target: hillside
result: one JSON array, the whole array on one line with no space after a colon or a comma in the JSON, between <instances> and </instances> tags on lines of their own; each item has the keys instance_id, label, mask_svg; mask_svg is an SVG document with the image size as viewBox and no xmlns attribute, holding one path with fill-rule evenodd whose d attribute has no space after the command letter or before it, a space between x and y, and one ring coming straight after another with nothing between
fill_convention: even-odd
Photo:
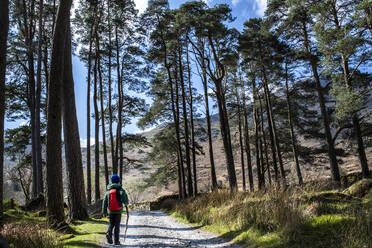
<instances>
[{"instance_id":1,"label":"hillside","mask_svg":"<svg viewBox=\"0 0 372 248\"><path fill-rule=\"evenodd\" d=\"M138 200L143 201L153 200L160 196L177 192L177 187L176 182L154 188L146 189L144 193L137 192L136 186L139 186L144 179L149 177L151 173L155 171L154 166L150 163L140 161L138 165L130 165L124 176L124 181L126 182L126 186L130 188L131 194L140 195ZM211 120L214 155L216 167L217 180L220 185L227 187L228 179L225 164L225 156L223 150L223 145L219 128L218 114L212 116ZM199 189L202 192L208 192L211 187L210 176L210 170L208 148L208 142L204 140L201 144L206 155L197 155L197 165ZM330 178L331 175L328 161L319 159L315 164L308 164L302 163L301 166L305 182L319 179ZM360 172L359 160L357 156L355 147L349 147L341 146L343 142L339 142L339 147L345 149L347 156L343 157L339 157L340 161L340 171L342 175ZM242 182L240 158L240 153L237 129L232 126L232 136L235 147L234 152L234 157L236 172L240 190L242 187ZM296 174L292 157L284 155L284 166L290 182L297 182ZM131 149L124 154L132 159L143 160L151 148L148 147L143 149ZM142 134L150 141L165 125L162 125ZM312 140L306 140L301 137L300 141L303 146L315 148L319 146L319 142ZM366 149L367 155L370 165L372 162L372 147ZM256 181L256 171L254 157L252 152L254 178ZM196 125L205 125L205 119L200 119L196 121ZM258 184L255 180L255 186ZM247 162L245 159L245 167Z\"/></svg>"}]
</instances>

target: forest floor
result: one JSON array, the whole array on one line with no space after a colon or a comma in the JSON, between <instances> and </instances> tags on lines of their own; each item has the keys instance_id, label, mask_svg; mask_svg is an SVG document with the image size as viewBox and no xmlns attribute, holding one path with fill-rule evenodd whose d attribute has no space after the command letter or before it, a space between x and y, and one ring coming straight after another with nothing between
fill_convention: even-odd
<instances>
[{"instance_id":1,"label":"forest floor","mask_svg":"<svg viewBox=\"0 0 372 248\"><path fill-rule=\"evenodd\" d=\"M121 233L120 237L122 245L121 247L131 247L135 248L146 247L173 248L180 247L192 247L223 248L239 248L240 246L227 241L225 239L201 229L201 226L194 226L182 223L161 211L131 211L130 215L127 235L125 244L123 244L125 225L125 217L122 218ZM106 240L104 239L102 247L120 247L118 246L111 246L106 244Z\"/></svg>"}]
</instances>

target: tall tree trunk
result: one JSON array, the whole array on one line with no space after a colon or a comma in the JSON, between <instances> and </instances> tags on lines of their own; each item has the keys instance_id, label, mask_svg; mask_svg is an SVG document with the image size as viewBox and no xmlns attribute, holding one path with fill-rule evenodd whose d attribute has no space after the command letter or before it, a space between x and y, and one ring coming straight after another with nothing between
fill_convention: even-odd
<instances>
[{"instance_id":1,"label":"tall tree trunk","mask_svg":"<svg viewBox=\"0 0 372 248\"><path fill-rule=\"evenodd\" d=\"M285 81L286 93L286 97L288 116L288 120L290 128L291 139L292 143L292 149L294 157L294 159L296 167L296 171L299 184L303 184L303 180L299 163L297 147L296 143L297 143L296 137L295 135L292 117L292 112L290 100L290 96L288 84L288 71L287 64L285 64L285 77L286 75Z\"/></svg>"},{"instance_id":2,"label":"tall tree trunk","mask_svg":"<svg viewBox=\"0 0 372 248\"><path fill-rule=\"evenodd\" d=\"M179 120L177 114L176 108L178 107L178 93L177 93L177 97L175 101L174 96L175 92L174 94L172 75L170 69L168 65L166 55L164 61L167 70L168 76L168 82L170 90L172 109L173 120L175 128L177 143L177 152L178 158L177 156L178 176L178 193L180 198L183 199L186 197L185 190L184 176L183 163L182 155L181 140L180 133ZM177 73L175 73L175 80L173 81L177 82ZM178 90L177 83L176 85L176 91ZM177 102L177 107L176 106L176 102Z\"/></svg>"},{"instance_id":3,"label":"tall tree trunk","mask_svg":"<svg viewBox=\"0 0 372 248\"><path fill-rule=\"evenodd\" d=\"M101 68L101 64L100 60L101 60L100 56L101 50L100 52L100 47L98 34L96 31L96 42L97 54L98 70L99 78L100 96L100 100L101 120L102 135L103 145L104 165L105 175L105 179L106 187L109 183L109 177L108 162L107 153L106 138L105 117L104 103L103 86L102 72Z\"/></svg>"},{"instance_id":4,"label":"tall tree trunk","mask_svg":"<svg viewBox=\"0 0 372 248\"><path fill-rule=\"evenodd\" d=\"M181 93L182 99L183 119L184 123L185 141L186 163L188 172L187 175L187 181L188 195L191 196L193 195L193 190L192 173L190 155L189 134L188 122L187 113L186 98L185 87L183 71L181 45L178 50L178 62L180 79Z\"/></svg>"},{"instance_id":5,"label":"tall tree trunk","mask_svg":"<svg viewBox=\"0 0 372 248\"><path fill-rule=\"evenodd\" d=\"M72 0L60 0L60 4L59 4L54 32L52 53L51 60L48 104L47 135L46 169L47 173L47 220L49 225L56 226L65 223L63 192L62 172L61 135L61 120L62 112L61 108L63 76L64 54L65 44Z\"/></svg>"},{"instance_id":6,"label":"tall tree trunk","mask_svg":"<svg viewBox=\"0 0 372 248\"><path fill-rule=\"evenodd\" d=\"M48 90L49 74L48 57L49 59L48 46L48 39L44 33L44 45L43 49L44 51L43 58L43 62L44 76L46 84L46 95L48 95ZM44 109L44 110L46 114L46 109ZM47 100L46 101L47 103Z\"/></svg>"},{"instance_id":7,"label":"tall tree trunk","mask_svg":"<svg viewBox=\"0 0 372 248\"><path fill-rule=\"evenodd\" d=\"M90 141L91 129L91 117L90 104L90 100L91 88L90 90L91 82L91 76L92 52L93 38L93 34L94 24L92 24L89 39L90 37L89 43L88 64L87 86L87 156L87 165L86 169L87 183L87 203L90 205L92 201L92 194L91 175L91 145Z\"/></svg>"},{"instance_id":8,"label":"tall tree trunk","mask_svg":"<svg viewBox=\"0 0 372 248\"><path fill-rule=\"evenodd\" d=\"M116 52L117 73L118 83L118 119L117 130L116 135L117 133L116 139L115 158L115 162L113 170L113 173L116 174L118 173L118 166L119 152L120 148L119 147L122 141L121 142L122 116L122 109L121 88L121 81L120 62L119 45L118 28L119 27L115 26L115 32Z\"/></svg>"},{"instance_id":9,"label":"tall tree trunk","mask_svg":"<svg viewBox=\"0 0 372 248\"><path fill-rule=\"evenodd\" d=\"M180 161L180 157L177 151L177 169L178 181L177 179L178 185L178 192L179 192L178 197L181 201L182 198L182 193L183 189L182 180L181 172Z\"/></svg>"},{"instance_id":10,"label":"tall tree trunk","mask_svg":"<svg viewBox=\"0 0 372 248\"><path fill-rule=\"evenodd\" d=\"M264 125L263 123L262 131L262 135L264 147L265 153L265 160L267 167L266 169L267 171L269 183L271 186L272 182L271 177L270 165L268 153L267 143L265 129ZM264 118L263 113L263 109L261 101L261 98L260 101L260 109L261 119L263 120ZM263 161L263 158L262 159ZM264 175L263 176L264 178Z\"/></svg>"},{"instance_id":11,"label":"tall tree trunk","mask_svg":"<svg viewBox=\"0 0 372 248\"><path fill-rule=\"evenodd\" d=\"M38 168L36 160L36 145L35 114L35 78L34 57L34 53L33 44L35 25L34 21L35 1L33 0L27 2L24 0L22 1L16 1L15 3L21 17L18 20L18 24L20 28L21 33L25 41L27 66L26 73L28 77L27 94L27 103L30 113L31 137L32 176L32 187L31 191L32 197L36 197L38 195L37 188L37 170Z\"/></svg>"},{"instance_id":12,"label":"tall tree trunk","mask_svg":"<svg viewBox=\"0 0 372 248\"><path fill-rule=\"evenodd\" d=\"M100 145L99 134L99 113L97 100L98 96L97 97L98 91L97 83L98 59L97 47L96 45L95 57L93 73L94 73L94 92L93 96L95 124L95 202L97 203L100 199L100 167L99 169L100 163L100 153L99 149Z\"/></svg>"},{"instance_id":13,"label":"tall tree trunk","mask_svg":"<svg viewBox=\"0 0 372 248\"><path fill-rule=\"evenodd\" d=\"M261 185L262 183L261 188L265 188L266 187L265 184L266 184L265 179L265 170L267 170L269 169L269 165L267 159L266 162L266 169L265 166L265 162L263 152L264 154L263 145L263 141L265 132L264 131L264 125L263 110L261 101L261 97L259 95L259 99L258 99L260 107L257 114L260 116L261 120L261 122L259 126L259 133L260 131L259 140L259 148L260 154L261 168L260 169Z\"/></svg>"},{"instance_id":14,"label":"tall tree trunk","mask_svg":"<svg viewBox=\"0 0 372 248\"><path fill-rule=\"evenodd\" d=\"M210 34L209 33L208 38L209 44L211 48L214 60L218 71L218 75L214 75L213 72L208 63L208 69L216 88L217 103L219 111L220 127L221 134L223 141L225 152L226 161L230 188L231 192L236 191L237 189L237 182L235 168L234 160L231 142L231 137L228 116L226 108L225 90L222 84L222 81L226 74L225 69L218 57L215 45Z\"/></svg>"},{"instance_id":15,"label":"tall tree trunk","mask_svg":"<svg viewBox=\"0 0 372 248\"><path fill-rule=\"evenodd\" d=\"M208 89L208 85L206 66L205 64L204 53L201 57L202 76L202 80L204 92L205 109L206 113L207 128L208 142L209 154L211 170L211 174L212 190L214 190L218 188L217 181L216 172L214 160L213 147L212 133L210 115L209 110Z\"/></svg>"},{"instance_id":16,"label":"tall tree trunk","mask_svg":"<svg viewBox=\"0 0 372 248\"><path fill-rule=\"evenodd\" d=\"M0 3L0 202L3 202L3 187L4 155L4 128L5 106L5 95L6 63L7 43L9 24L9 0L2 0ZM0 204L0 220L3 216L3 204Z\"/></svg>"},{"instance_id":17,"label":"tall tree trunk","mask_svg":"<svg viewBox=\"0 0 372 248\"><path fill-rule=\"evenodd\" d=\"M35 88L36 85L35 78L34 55L33 44L35 24L34 21L35 1L33 0L29 1L29 7L24 0L23 0L18 7L20 7L23 18L23 35L25 40L28 69L28 107L30 111L31 137L31 144L32 166L32 197L37 197L38 193L38 170L36 150L36 139L35 116L35 97L36 93ZM20 26L22 25L20 22Z\"/></svg>"},{"instance_id":18,"label":"tall tree trunk","mask_svg":"<svg viewBox=\"0 0 372 248\"><path fill-rule=\"evenodd\" d=\"M277 184L279 183L279 174L277 164L276 151L275 147L274 136L273 132L272 123L270 120L269 116L269 112L267 104L266 103L267 119L269 132L271 149L273 163L274 169L274 177ZM266 98L265 99L266 101Z\"/></svg>"},{"instance_id":19,"label":"tall tree trunk","mask_svg":"<svg viewBox=\"0 0 372 248\"><path fill-rule=\"evenodd\" d=\"M317 63L314 56L311 52L310 47L310 43L307 30L306 23L302 23L302 27L304 42L304 48L309 62L311 66L316 87L318 95L323 124L323 126L325 133L325 139L327 143L328 149L328 155L330 162L331 171L333 180L338 183L340 182L340 174L336 154L334 143L331 132L328 114L327 108L325 102L324 89L321 84L317 68Z\"/></svg>"},{"instance_id":20,"label":"tall tree trunk","mask_svg":"<svg viewBox=\"0 0 372 248\"><path fill-rule=\"evenodd\" d=\"M268 87L268 82L267 77L266 70L264 66L262 66L263 82L265 96L266 108L268 117L268 121L270 122L272 130L273 140L275 145L276 153L278 157L280 173L281 173L281 178L283 186L285 187L287 183L286 182L286 177L283 163L280 145L279 140L277 133L276 125L275 120L273 114L273 110L271 102L271 98L270 91Z\"/></svg>"},{"instance_id":21,"label":"tall tree trunk","mask_svg":"<svg viewBox=\"0 0 372 248\"><path fill-rule=\"evenodd\" d=\"M119 173L121 179L123 175L124 165L124 156L123 141L121 133L122 131L122 125L121 123L120 130L120 139L119 148L120 154L119 159ZM123 85L121 85L121 93L120 91L121 99L121 106L123 106L124 93L123 92ZM120 110L120 114L122 111L123 110ZM121 82L122 84L122 81Z\"/></svg>"},{"instance_id":22,"label":"tall tree trunk","mask_svg":"<svg viewBox=\"0 0 372 248\"><path fill-rule=\"evenodd\" d=\"M66 38L64 65L64 76L63 99L63 128L65 147L66 168L68 183L68 195L71 206L70 207L69 219L71 220L76 219L83 220L88 218L87 205L86 201L83 170L82 163L82 157L80 143L80 139L76 109L74 87L74 83L72 71L71 30L69 25L68 30L68 34Z\"/></svg>"},{"instance_id":23,"label":"tall tree trunk","mask_svg":"<svg viewBox=\"0 0 372 248\"><path fill-rule=\"evenodd\" d=\"M43 25L43 0L39 0L39 18L38 29L39 27L38 36L38 49L37 72L37 82L36 86L35 105L35 157L37 169L37 183L36 181L37 188L36 190L38 194L43 193L44 190L43 183L42 156L41 137L40 114L41 110L40 106L41 102L41 78L42 56L43 30L44 26Z\"/></svg>"},{"instance_id":24,"label":"tall tree trunk","mask_svg":"<svg viewBox=\"0 0 372 248\"><path fill-rule=\"evenodd\" d=\"M187 46L186 52L188 69L189 94L190 118L191 131L192 153L193 173L193 187L194 185L193 191L194 195L192 196L196 197L198 193L197 178L196 154L195 133L193 110L193 94L192 89L191 74L191 70L189 58L189 54L188 45Z\"/></svg>"},{"instance_id":25,"label":"tall tree trunk","mask_svg":"<svg viewBox=\"0 0 372 248\"><path fill-rule=\"evenodd\" d=\"M179 149L179 153L181 164L181 172L183 187L183 194L184 198L187 197L186 184L186 178L183 163L183 156L181 139L180 122L180 115L179 96L179 90L178 75L177 66L175 69L174 75L175 74L174 78L175 84L175 91L176 97L175 101L176 125L176 133L178 141ZM173 85L172 84L171 87L171 91L173 87Z\"/></svg>"},{"instance_id":26,"label":"tall tree trunk","mask_svg":"<svg viewBox=\"0 0 372 248\"><path fill-rule=\"evenodd\" d=\"M253 90L253 100L254 98L253 106L254 104L253 111L254 118L255 138L255 153L256 161L257 173L258 185L258 189L262 189L262 178L260 172L261 174L261 162L263 163L260 159L259 138L260 140L259 133L259 128L260 122L258 106L259 102L257 98L258 96L258 92L256 88L256 83L254 78L252 82ZM263 120L260 121L263 122Z\"/></svg>"},{"instance_id":27,"label":"tall tree trunk","mask_svg":"<svg viewBox=\"0 0 372 248\"><path fill-rule=\"evenodd\" d=\"M243 191L246 191L246 178L245 174L244 155L243 138L242 127L241 108L241 103L239 94L238 89L236 86L236 100L238 107L238 127L239 137L239 141L241 160L242 178Z\"/></svg>"},{"instance_id":28,"label":"tall tree trunk","mask_svg":"<svg viewBox=\"0 0 372 248\"><path fill-rule=\"evenodd\" d=\"M183 158L181 144L180 135L179 120L176 109L177 108L178 110L178 93L176 93L177 96L175 101L174 96L174 90L171 75L169 72L169 79L170 91L171 97L172 111L174 121L176 136L177 142L178 148L177 146L178 160L178 164L176 164L180 167L178 168L179 172L179 182L181 185L181 187L179 187L179 194L183 200L186 196L185 189L185 180L184 173ZM177 83L176 85L176 91L178 90ZM176 107L176 103L177 103L177 107ZM177 79L174 80L177 81Z\"/></svg>"},{"instance_id":29,"label":"tall tree trunk","mask_svg":"<svg viewBox=\"0 0 372 248\"><path fill-rule=\"evenodd\" d=\"M246 103L245 91L243 91L243 107L244 113L243 111L244 119L244 132L245 150L247 158L248 173L249 185L250 191L253 192L254 190L254 183L253 179L252 162L251 156L250 139L249 132L248 115Z\"/></svg>"},{"instance_id":30,"label":"tall tree trunk","mask_svg":"<svg viewBox=\"0 0 372 248\"><path fill-rule=\"evenodd\" d=\"M108 60L108 96L109 94L108 99L109 121L109 129L110 139L111 151L112 169L114 170L116 158L115 157L115 149L113 131L113 123L112 102L112 86L111 69L112 65L111 58L112 54L111 27L112 29L111 23L110 4L111 0L108 0L107 3L108 21L109 35L108 40L109 38L109 44L108 51L109 49Z\"/></svg>"}]
</instances>

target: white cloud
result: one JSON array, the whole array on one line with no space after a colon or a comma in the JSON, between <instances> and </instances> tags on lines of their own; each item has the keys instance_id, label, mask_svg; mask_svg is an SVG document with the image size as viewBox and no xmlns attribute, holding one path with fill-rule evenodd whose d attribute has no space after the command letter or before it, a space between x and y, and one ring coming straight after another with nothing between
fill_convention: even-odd
<instances>
[{"instance_id":1,"label":"white cloud","mask_svg":"<svg viewBox=\"0 0 372 248\"><path fill-rule=\"evenodd\" d=\"M22 121L20 124L20 126L28 126L29 124L29 122L27 121Z\"/></svg>"},{"instance_id":2,"label":"white cloud","mask_svg":"<svg viewBox=\"0 0 372 248\"><path fill-rule=\"evenodd\" d=\"M263 15L264 17L264 13L267 7L267 0L254 0L254 9L257 15L262 17Z\"/></svg>"},{"instance_id":3,"label":"white cloud","mask_svg":"<svg viewBox=\"0 0 372 248\"><path fill-rule=\"evenodd\" d=\"M148 3L148 0L134 0L135 3L137 8L138 9L140 14L144 12L147 7Z\"/></svg>"},{"instance_id":4,"label":"white cloud","mask_svg":"<svg viewBox=\"0 0 372 248\"><path fill-rule=\"evenodd\" d=\"M80 141L80 143L82 148L86 148L87 146L87 139L85 139L81 138ZM92 136L90 139L90 144L91 146L95 144L95 140Z\"/></svg>"},{"instance_id":5,"label":"white cloud","mask_svg":"<svg viewBox=\"0 0 372 248\"><path fill-rule=\"evenodd\" d=\"M208 5L214 0L202 0Z\"/></svg>"},{"instance_id":6,"label":"white cloud","mask_svg":"<svg viewBox=\"0 0 372 248\"><path fill-rule=\"evenodd\" d=\"M241 1L239 0L232 0L232 5L235 6Z\"/></svg>"}]
</instances>

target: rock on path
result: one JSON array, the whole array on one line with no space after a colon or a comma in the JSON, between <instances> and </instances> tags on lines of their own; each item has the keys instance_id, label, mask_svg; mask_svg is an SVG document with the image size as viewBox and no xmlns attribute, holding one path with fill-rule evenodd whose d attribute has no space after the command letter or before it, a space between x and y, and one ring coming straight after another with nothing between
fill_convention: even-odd
<instances>
[{"instance_id":1,"label":"rock on path","mask_svg":"<svg viewBox=\"0 0 372 248\"><path fill-rule=\"evenodd\" d=\"M120 246L121 247L131 247L135 248L146 247L159 247L164 248L187 247L198 248L202 247L213 248L238 248L242 246L234 244L203 230L199 227L195 227L181 223L168 215L160 211L132 211L130 214L126 243ZM122 244L123 242L125 227L126 215L122 219L120 240ZM111 245L104 244L102 247L120 247Z\"/></svg>"}]
</instances>

